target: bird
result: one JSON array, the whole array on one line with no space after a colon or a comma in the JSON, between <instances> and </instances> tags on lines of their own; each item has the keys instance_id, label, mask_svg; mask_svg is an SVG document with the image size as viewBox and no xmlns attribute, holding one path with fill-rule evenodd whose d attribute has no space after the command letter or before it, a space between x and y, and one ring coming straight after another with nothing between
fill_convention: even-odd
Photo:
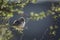
<instances>
[{"instance_id":1,"label":"bird","mask_svg":"<svg viewBox=\"0 0 60 40\"><path fill-rule=\"evenodd\" d=\"M14 21L13 24L13 25L16 30L23 31L26 23L25 20L25 18L24 17L20 17L20 18Z\"/></svg>"}]
</instances>

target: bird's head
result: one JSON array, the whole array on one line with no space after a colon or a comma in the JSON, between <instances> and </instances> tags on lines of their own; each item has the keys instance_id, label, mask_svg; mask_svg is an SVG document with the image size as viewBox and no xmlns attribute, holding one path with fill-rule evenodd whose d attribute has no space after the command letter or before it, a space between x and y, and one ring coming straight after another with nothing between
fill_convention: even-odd
<instances>
[{"instance_id":1,"label":"bird's head","mask_svg":"<svg viewBox=\"0 0 60 40\"><path fill-rule=\"evenodd\" d=\"M21 31L22 30L24 29L25 25L25 18L24 17L20 17L20 18L14 21L13 24L14 28L16 28L16 29Z\"/></svg>"}]
</instances>

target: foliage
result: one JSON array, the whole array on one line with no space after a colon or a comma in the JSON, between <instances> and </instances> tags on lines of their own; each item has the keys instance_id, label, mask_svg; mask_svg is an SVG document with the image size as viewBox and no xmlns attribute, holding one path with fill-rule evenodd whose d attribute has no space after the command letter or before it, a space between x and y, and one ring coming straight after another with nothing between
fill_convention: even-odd
<instances>
[{"instance_id":1,"label":"foliage","mask_svg":"<svg viewBox=\"0 0 60 40\"><path fill-rule=\"evenodd\" d=\"M24 11L22 9L27 5L30 3L34 3L35 4L37 0L19 0L16 2L12 0L8 1L10 0L0 0L0 20L2 20L2 23L0 25L0 40L10 40L13 36L12 32L9 30L9 26L10 26L8 22L9 19L14 16L14 14L13 16L14 12L16 12L21 15L21 14L24 15ZM30 13L30 17L29 18L34 21L34 20L38 20L36 21L41 20L45 18L50 15L52 15L53 18L56 22L57 17L60 17L60 13L59 15L60 9L60 5L59 7L60 3L58 2L59 5L55 5L58 3L54 4L56 3L52 3L51 9L47 10L47 12L42 11L39 13L32 12ZM53 26L54 25L50 26L50 31L49 35L50 35L53 36L51 35L55 36L56 35L56 31L55 30L59 27L57 25ZM19 7L21 9L16 8L14 7ZM58 13L58 16L54 14ZM46 15L46 13L47 13L47 14ZM60 40L60 39L59 38L59 40Z\"/></svg>"},{"instance_id":2,"label":"foliage","mask_svg":"<svg viewBox=\"0 0 60 40\"><path fill-rule=\"evenodd\" d=\"M0 40L11 40L9 39L13 37L12 33L9 29L7 25L0 25Z\"/></svg>"},{"instance_id":3,"label":"foliage","mask_svg":"<svg viewBox=\"0 0 60 40\"><path fill-rule=\"evenodd\" d=\"M11 1L7 0L0 0L0 19L2 22L0 25L0 40L12 40L10 39L14 36L13 35L11 30L9 30L9 26L10 26L8 22L8 20L12 17L13 17L14 12L17 12L19 14L23 14L24 12L22 10L27 4L31 2L34 3L37 1L35 0L30 1L32 0L17 0L19 1L15 0L17 1L9 0ZM16 8L14 7L19 7L21 9Z\"/></svg>"}]
</instances>

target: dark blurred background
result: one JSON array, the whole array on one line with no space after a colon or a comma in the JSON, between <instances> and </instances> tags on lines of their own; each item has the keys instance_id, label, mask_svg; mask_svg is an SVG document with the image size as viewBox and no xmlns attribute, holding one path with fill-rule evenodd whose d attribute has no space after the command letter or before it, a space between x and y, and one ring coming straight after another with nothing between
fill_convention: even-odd
<instances>
[{"instance_id":1,"label":"dark blurred background","mask_svg":"<svg viewBox=\"0 0 60 40\"><path fill-rule=\"evenodd\" d=\"M45 1L43 0L17 0L19 1L15 0L0 0L0 40L60 40L60 1L58 0L48 0L50 1L46 0ZM17 25L16 28L14 28L13 23L14 21L20 18L20 17L24 17L26 21L26 24L23 31L18 30L20 29L15 29L19 27Z\"/></svg>"},{"instance_id":2,"label":"dark blurred background","mask_svg":"<svg viewBox=\"0 0 60 40\"><path fill-rule=\"evenodd\" d=\"M26 22L26 25L27 29L25 29L23 34L24 34L22 38L22 40L49 40L50 36L49 38L50 35L49 34L50 29L48 28L52 25L58 24L56 25L60 26L60 21L60 17L58 17L56 23L52 17L52 15L50 15L48 16L42 20L36 21L29 20L27 24ZM51 8L51 2L40 2L36 4L34 4L30 3L26 6L23 8L24 14L29 15L30 12L34 12L39 13L42 11L46 11L45 12ZM56 30L56 36L51 38L50 40L58 40L58 39L60 36L60 27ZM14 17L13 17L9 20L10 22L11 25L14 20L20 18L18 17L22 17L16 13L14 15ZM18 39L20 39L19 35L15 37ZM26 18L27 18L27 17L26 16ZM27 22L27 19L26 20ZM12 21L11 22L11 20L12 20ZM16 35L17 35L17 34L16 33Z\"/></svg>"}]
</instances>

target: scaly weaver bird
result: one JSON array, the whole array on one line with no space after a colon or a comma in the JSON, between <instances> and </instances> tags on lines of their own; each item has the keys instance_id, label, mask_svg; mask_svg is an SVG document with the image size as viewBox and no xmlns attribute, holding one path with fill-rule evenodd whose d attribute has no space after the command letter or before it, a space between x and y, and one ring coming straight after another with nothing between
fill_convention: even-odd
<instances>
[{"instance_id":1,"label":"scaly weaver bird","mask_svg":"<svg viewBox=\"0 0 60 40\"><path fill-rule=\"evenodd\" d=\"M20 18L16 20L13 22L13 26L16 30L20 31L20 32L24 30L25 25L25 21L24 17L20 17Z\"/></svg>"}]
</instances>

